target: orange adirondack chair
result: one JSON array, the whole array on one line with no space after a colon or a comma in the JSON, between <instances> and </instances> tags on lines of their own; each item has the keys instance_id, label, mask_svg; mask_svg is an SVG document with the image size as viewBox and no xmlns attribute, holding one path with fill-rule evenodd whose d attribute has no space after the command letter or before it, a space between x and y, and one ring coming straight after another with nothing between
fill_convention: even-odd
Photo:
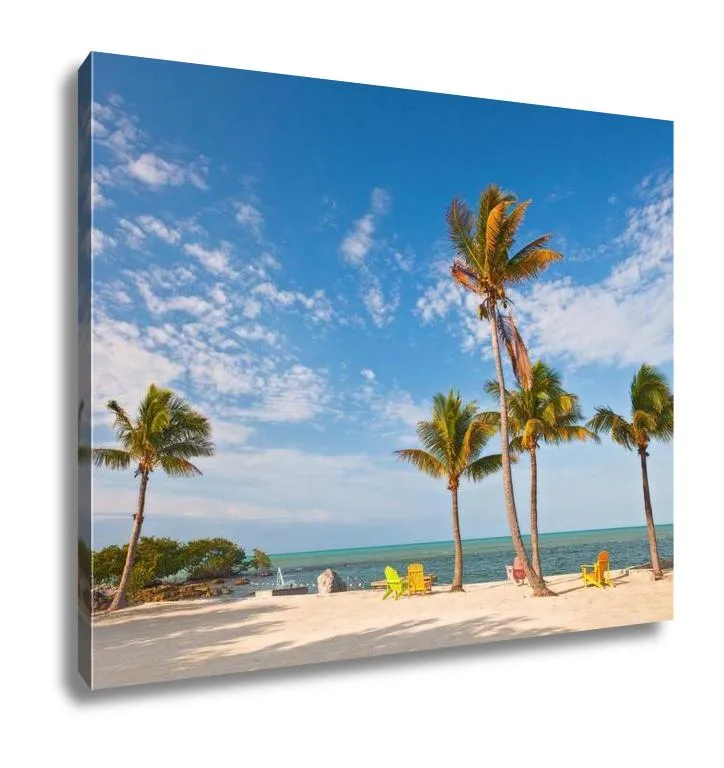
<instances>
[{"instance_id":1,"label":"orange adirondack chair","mask_svg":"<svg viewBox=\"0 0 724 768\"><path fill-rule=\"evenodd\" d=\"M582 578L586 587L591 584L599 588L606 586L614 586L610 576L610 566L609 555L607 551L601 551L595 564L585 564L581 566L582 572Z\"/></svg>"},{"instance_id":2,"label":"orange adirondack chair","mask_svg":"<svg viewBox=\"0 0 724 768\"><path fill-rule=\"evenodd\" d=\"M427 594L431 593L432 581L430 577L425 577L423 565L419 563L408 564L407 576L408 590L408 595L419 594Z\"/></svg>"}]
</instances>

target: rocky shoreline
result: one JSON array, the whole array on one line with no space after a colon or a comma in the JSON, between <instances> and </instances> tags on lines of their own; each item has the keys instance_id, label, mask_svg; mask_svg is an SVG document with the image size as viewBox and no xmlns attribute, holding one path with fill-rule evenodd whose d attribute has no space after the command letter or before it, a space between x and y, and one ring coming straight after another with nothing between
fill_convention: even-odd
<instances>
[{"instance_id":1,"label":"rocky shoreline","mask_svg":"<svg viewBox=\"0 0 724 768\"><path fill-rule=\"evenodd\" d=\"M182 600L205 599L226 596L234 593L234 586L249 584L249 580L244 577L229 579L220 578L204 580L191 580L178 584L159 584L147 587L136 591L128 601L129 606L153 602L169 602ZM108 610L117 590L115 586L102 584L94 587L91 592L91 608L93 613L99 613Z\"/></svg>"}]
</instances>

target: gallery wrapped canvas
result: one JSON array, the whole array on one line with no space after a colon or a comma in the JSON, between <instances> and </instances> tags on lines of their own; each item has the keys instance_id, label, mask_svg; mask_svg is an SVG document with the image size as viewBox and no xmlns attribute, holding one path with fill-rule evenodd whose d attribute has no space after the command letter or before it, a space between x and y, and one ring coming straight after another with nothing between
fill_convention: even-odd
<instances>
[{"instance_id":1,"label":"gallery wrapped canvas","mask_svg":"<svg viewBox=\"0 0 724 768\"><path fill-rule=\"evenodd\" d=\"M97 53L82 64L78 77L78 339L78 666L92 689L266 670L668 620L673 616L673 493L672 122Z\"/></svg>"}]
</instances>

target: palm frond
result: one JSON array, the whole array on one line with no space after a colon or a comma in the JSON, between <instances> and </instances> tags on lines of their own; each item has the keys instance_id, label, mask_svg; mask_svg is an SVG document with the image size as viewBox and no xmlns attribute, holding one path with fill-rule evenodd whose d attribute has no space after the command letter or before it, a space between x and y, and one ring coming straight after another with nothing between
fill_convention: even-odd
<instances>
[{"instance_id":1,"label":"palm frond","mask_svg":"<svg viewBox=\"0 0 724 768\"><path fill-rule=\"evenodd\" d=\"M532 380L532 373L530 360L526 346L516 327L512 314L510 312L505 316L498 312L497 326L499 334L506 347L516 380L525 388L530 388Z\"/></svg>"},{"instance_id":2,"label":"palm frond","mask_svg":"<svg viewBox=\"0 0 724 768\"><path fill-rule=\"evenodd\" d=\"M501 245L507 260L509 257L509 252L512 247L531 200L522 201L515 205L506 218L501 231Z\"/></svg>"},{"instance_id":3,"label":"palm frond","mask_svg":"<svg viewBox=\"0 0 724 768\"><path fill-rule=\"evenodd\" d=\"M482 270L483 266L476 253L473 230L474 217L472 212L465 202L458 198L454 198L447 210L446 215L449 236L457 254L470 265Z\"/></svg>"},{"instance_id":4,"label":"palm frond","mask_svg":"<svg viewBox=\"0 0 724 768\"><path fill-rule=\"evenodd\" d=\"M562 254L552 250L546 249L537 249L530 251L519 257L518 254L508 262L506 269L506 282L512 284L523 282L536 277L546 269L550 264L563 258Z\"/></svg>"},{"instance_id":5,"label":"palm frond","mask_svg":"<svg viewBox=\"0 0 724 768\"><path fill-rule=\"evenodd\" d=\"M570 426L566 425L559 425L549 431L544 431L543 438L545 442L554 444L567 443L577 441L591 441L597 443L601 443L600 438L597 433L581 425Z\"/></svg>"},{"instance_id":6,"label":"palm frond","mask_svg":"<svg viewBox=\"0 0 724 768\"><path fill-rule=\"evenodd\" d=\"M463 472L463 475L474 482L478 482L500 470L502 466L502 454L492 454L480 458L469 464ZM511 455L511 461L515 460Z\"/></svg>"},{"instance_id":7,"label":"palm frond","mask_svg":"<svg viewBox=\"0 0 724 768\"><path fill-rule=\"evenodd\" d=\"M447 473L444 465L434 456L422 450L416 449L402 449L394 452L400 461L411 464L424 473L437 478L445 477Z\"/></svg>"},{"instance_id":8,"label":"palm frond","mask_svg":"<svg viewBox=\"0 0 724 768\"><path fill-rule=\"evenodd\" d=\"M196 475L201 475L202 473L196 466L184 458L177 456L162 455L158 457L158 463L166 474L172 477L188 477Z\"/></svg>"},{"instance_id":9,"label":"palm frond","mask_svg":"<svg viewBox=\"0 0 724 768\"><path fill-rule=\"evenodd\" d=\"M187 440L167 444L159 449L160 456L169 456L181 458L198 457L206 457L214 455L215 447L211 440L203 438Z\"/></svg>"},{"instance_id":10,"label":"palm frond","mask_svg":"<svg viewBox=\"0 0 724 768\"><path fill-rule=\"evenodd\" d=\"M605 434L609 434L612 440L630 450L637 448L632 425L621 416L617 414L611 409L607 407L597 407L595 415L589 420L586 427L598 435Z\"/></svg>"},{"instance_id":11,"label":"palm frond","mask_svg":"<svg viewBox=\"0 0 724 768\"><path fill-rule=\"evenodd\" d=\"M130 418L127 413L117 401L112 399L107 402L106 407L114 414L114 427L119 437L124 433L132 432L134 428Z\"/></svg>"},{"instance_id":12,"label":"palm frond","mask_svg":"<svg viewBox=\"0 0 724 768\"><path fill-rule=\"evenodd\" d=\"M96 448L91 451L93 462L97 467L103 467L115 470L123 470L128 469L134 458L130 452L118 449L106 448Z\"/></svg>"},{"instance_id":13,"label":"palm frond","mask_svg":"<svg viewBox=\"0 0 724 768\"><path fill-rule=\"evenodd\" d=\"M496 264L496 255L500 248L501 233L505 219L507 209L510 204L507 200L503 200L496 205L489 213L485 230L485 262L488 266Z\"/></svg>"},{"instance_id":14,"label":"palm frond","mask_svg":"<svg viewBox=\"0 0 724 768\"><path fill-rule=\"evenodd\" d=\"M481 292L482 286L476 274L471 270L464 266L460 260L454 262L451 268L451 274L455 282L456 282L471 292L479 294Z\"/></svg>"}]
</instances>

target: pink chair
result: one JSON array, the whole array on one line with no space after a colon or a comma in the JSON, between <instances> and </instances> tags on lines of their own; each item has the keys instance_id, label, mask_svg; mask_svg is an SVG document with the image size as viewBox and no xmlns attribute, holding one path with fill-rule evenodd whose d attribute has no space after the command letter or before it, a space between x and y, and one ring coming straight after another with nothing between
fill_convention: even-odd
<instances>
[{"instance_id":1,"label":"pink chair","mask_svg":"<svg viewBox=\"0 0 724 768\"><path fill-rule=\"evenodd\" d=\"M512 565L507 565L506 570L507 578L512 581L514 581L518 585L523 585L525 582L525 571L521 559L516 555Z\"/></svg>"}]
</instances>

